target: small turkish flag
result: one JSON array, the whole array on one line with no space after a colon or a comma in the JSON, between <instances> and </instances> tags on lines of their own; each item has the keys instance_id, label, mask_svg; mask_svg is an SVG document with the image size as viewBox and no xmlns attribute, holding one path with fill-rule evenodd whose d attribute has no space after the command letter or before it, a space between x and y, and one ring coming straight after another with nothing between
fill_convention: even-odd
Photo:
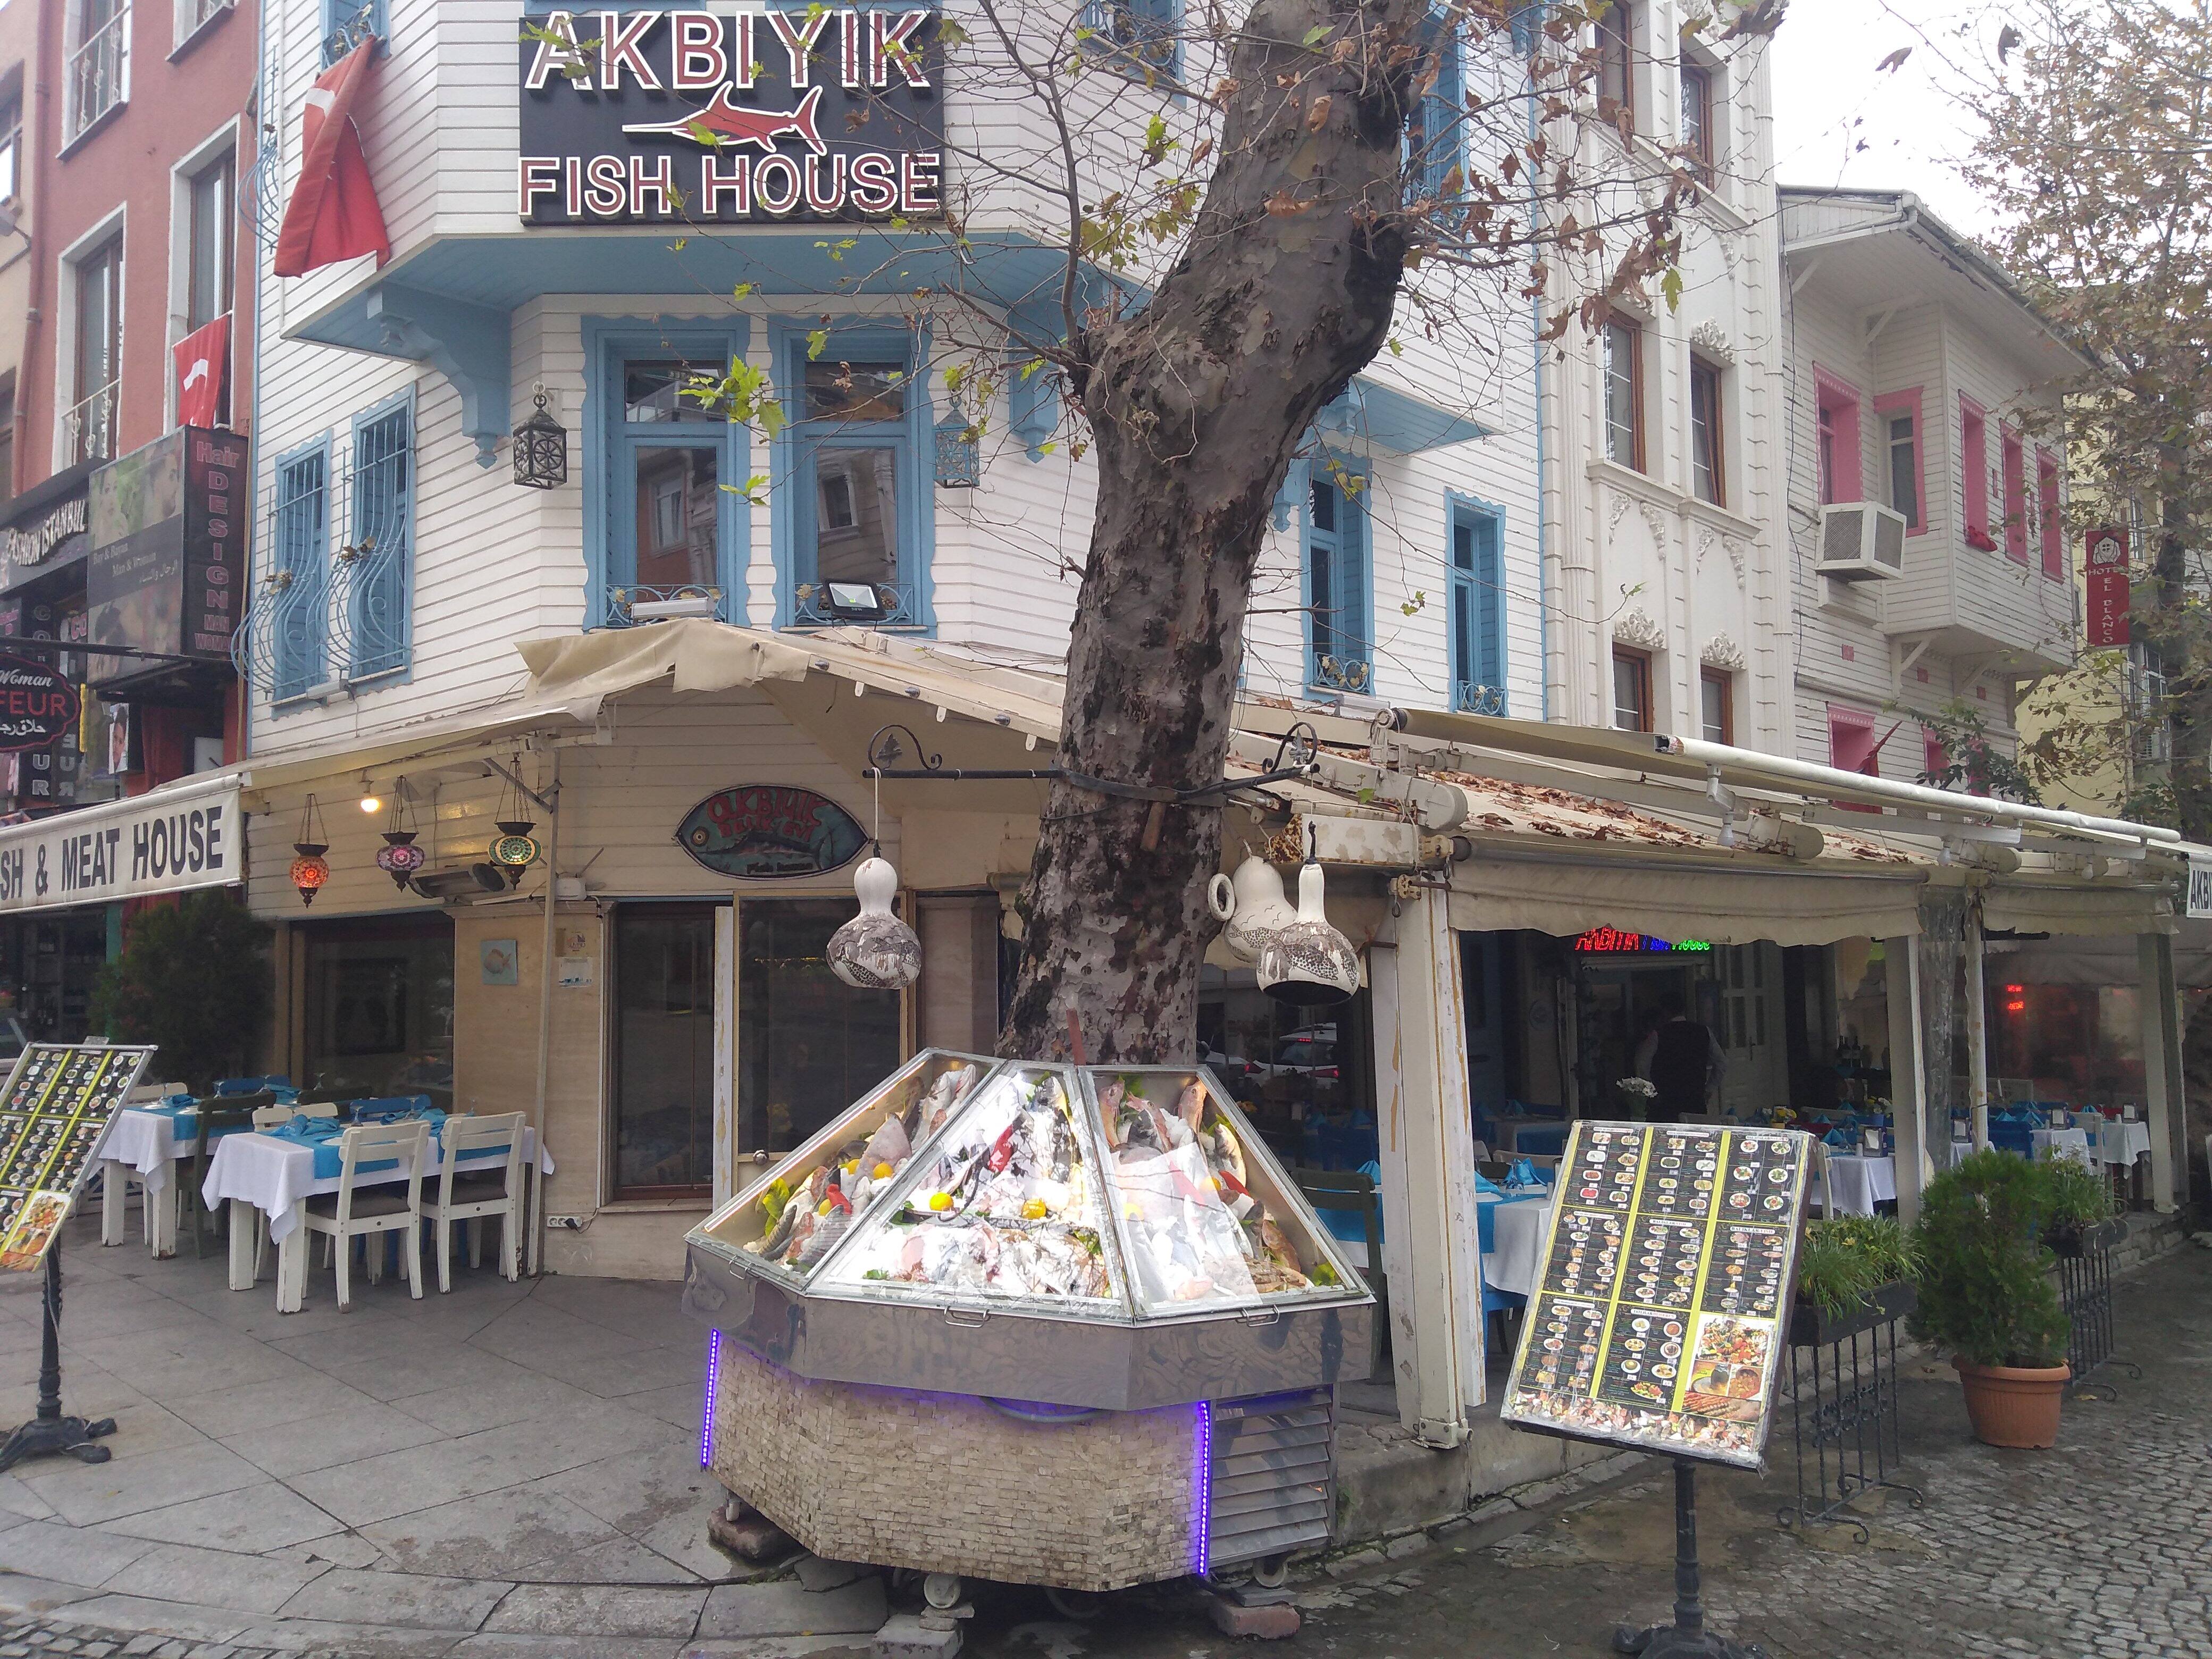
<instances>
[{"instance_id":1,"label":"small turkish flag","mask_svg":"<svg viewBox=\"0 0 2212 1659\"><path fill-rule=\"evenodd\" d=\"M278 276L296 276L325 265L374 252L380 267L390 258L389 237L350 111L368 75L376 42L370 38L321 76L306 99L303 114L301 170L283 221L272 268Z\"/></svg>"},{"instance_id":2,"label":"small turkish flag","mask_svg":"<svg viewBox=\"0 0 2212 1659\"><path fill-rule=\"evenodd\" d=\"M179 342L173 349L177 380L177 420L179 426L211 428L222 425L221 412L229 356L230 316L227 313L215 319Z\"/></svg>"}]
</instances>

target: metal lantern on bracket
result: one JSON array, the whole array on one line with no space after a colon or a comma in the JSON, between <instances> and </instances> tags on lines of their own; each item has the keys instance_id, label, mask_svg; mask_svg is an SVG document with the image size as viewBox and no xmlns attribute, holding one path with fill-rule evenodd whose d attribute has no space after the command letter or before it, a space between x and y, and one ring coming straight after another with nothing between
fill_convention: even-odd
<instances>
[{"instance_id":1,"label":"metal lantern on bracket","mask_svg":"<svg viewBox=\"0 0 2212 1659\"><path fill-rule=\"evenodd\" d=\"M329 845L316 836L325 832L319 829L314 794L307 797L299 838L293 846L296 856L289 866L289 878L302 899L303 907L311 907L317 893L326 884L331 871L325 857Z\"/></svg>"},{"instance_id":2,"label":"metal lantern on bracket","mask_svg":"<svg viewBox=\"0 0 2212 1659\"><path fill-rule=\"evenodd\" d=\"M389 827L382 833L386 846L374 856L377 866L392 878L396 886L404 890L412 878L428 862L426 851L416 844L416 832L405 826L404 781L395 783L393 802Z\"/></svg>"},{"instance_id":3,"label":"metal lantern on bracket","mask_svg":"<svg viewBox=\"0 0 2212 1659\"><path fill-rule=\"evenodd\" d=\"M535 412L512 432L514 482L533 489L550 489L563 485L568 480L567 432L548 411L548 397L541 387L534 395Z\"/></svg>"},{"instance_id":4,"label":"metal lantern on bracket","mask_svg":"<svg viewBox=\"0 0 2212 1659\"><path fill-rule=\"evenodd\" d=\"M973 489L980 484L980 442L975 426L956 398L949 412L934 426L935 453L935 484L943 489Z\"/></svg>"}]
</instances>

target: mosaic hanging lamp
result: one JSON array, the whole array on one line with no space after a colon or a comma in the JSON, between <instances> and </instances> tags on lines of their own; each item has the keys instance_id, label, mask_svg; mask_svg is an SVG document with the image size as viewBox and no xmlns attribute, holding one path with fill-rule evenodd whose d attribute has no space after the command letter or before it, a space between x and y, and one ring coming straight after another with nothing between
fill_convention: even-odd
<instances>
[{"instance_id":1,"label":"mosaic hanging lamp","mask_svg":"<svg viewBox=\"0 0 2212 1659\"><path fill-rule=\"evenodd\" d=\"M498 810L503 815L495 821L500 832L487 849L491 864L505 877L510 889L518 885L524 872L542 856L542 846L533 837L534 821L521 817L522 804L519 790L511 784L503 791Z\"/></svg>"},{"instance_id":2,"label":"mosaic hanging lamp","mask_svg":"<svg viewBox=\"0 0 2212 1659\"><path fill-rule=\"evenodd\" d=\"M396 887L404 890L411 878L427 862L427 853L416 843L417 832L405 826L405 787L404 780L395 782L393 804L389 825L382 833L386 845L375 855L377 866L392 878Z\"/></svg>"},{"instance_id":3,"label":"mosaic hanging lamp","mask_svg":"<svg viewBox=\"0 0 2212 1659\"><path fill-rule=\"evenodd\" d=\"M308 794L303 811L299 840L293 845L295 855L288 873L305 907L311 907L316 896L328 882L331 870L325 857L329 843L316 837L327 832L320 828L314 794Z\"/></svg>"}]
</instances>

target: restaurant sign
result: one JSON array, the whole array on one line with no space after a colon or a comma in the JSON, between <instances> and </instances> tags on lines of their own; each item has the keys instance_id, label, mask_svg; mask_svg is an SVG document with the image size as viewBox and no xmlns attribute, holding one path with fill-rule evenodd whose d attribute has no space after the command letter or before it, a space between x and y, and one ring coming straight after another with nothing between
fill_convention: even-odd
<instances>
[{"instance_id":1,"label":"restaurant sign","mask_svg":"<svg viewBox=\"0 0 2212 1659\"><path fill-rule=\"evenodd\" d=\"M941 218L943 46L937 9L819 7L720 14L700 9L552 10L534 20L520 44L518 215L526 226L913 220Z\"/></svg>"},{"instance_id":2,"label":"restaurant sign","mask_svg":"<svg viewBox=\"0 0 2212 1659\"><path fill-rule=\"evenodd\" d=\"M2192 857L2189 862L2185 914L2191 918L2212 918L2212 861L2200 860Z\"/></svg>"},{"instance_id":3,"label":"restaurant sign","mask_svg":"<svg viewBox=\"0 0 2212 1659\"><path fill-rule=\"evenodd\" d=\"M1690 939L1671 941L1652 935L1627 932L1607 926L1590 929L1576 938L1572 947L1578 952L1614 954L1711 953L1714 947L1710 941Z\"/></svg>"},{"instance_id":4,"label":"restaurant sign","mask_svg":"<svg viewBox=\"0 0 2212 1659\"><path fill-rule=\"evenodd\" d=\"M87 531L87 499L82 495L64 501L29 526L0 530L0 558L9 564L28 568L42 562L74 538Z\"/></svg>"},{"instance_id":5,"label":"restaurant sign","mask_svg":"<svg viewBox=\"0 0 2212 1659\"><path fill-rule=\"evenodd\" d=\"M1761 1464L1778 1361L1786 1340L1812 1137L1797 1132L1583 1121L1574 1125L1559 1169L1559 1195L1550 1222L1542 1263L1499 1417L1524 1429L1753 1468Z\"/></svg>"},{"instance_id":6,"label":"restaurant sign","mask_svg":"<svg viewBox=\"0 0 2212 1659\"><path fill-rule=\"evenodd\" d=\"M99 807L88 807L0 830L0 914L92 904L241 882L244 878L240 791L235 777L227 775L204 783L182 785Z\"/></svg>"},{"instance_id":7,"label":"restaurant sign","mask_svg":"<svg viewBox=\"0 0 2212 1659\"><path fill-rule=\"evenodd\" d=\"M848 864L867 844L869 837L855 819L839 805L813 792L789 786L736 786L708 797L690 812L678 827L676 840L701 866L718 874L741 878L782 878L823 873Z\"/></svg>"}]
</instances>

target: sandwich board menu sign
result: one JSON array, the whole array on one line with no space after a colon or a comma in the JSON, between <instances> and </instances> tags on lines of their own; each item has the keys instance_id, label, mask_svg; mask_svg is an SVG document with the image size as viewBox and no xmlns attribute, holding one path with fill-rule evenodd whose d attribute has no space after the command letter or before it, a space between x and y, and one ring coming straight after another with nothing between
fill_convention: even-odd
<instances>
[{"instance_id":1,"label":"sandwich board menu sign","mask_svg":"<svg viewBox=\"0 0 2212 1659\"><path fill-rule=\"evenodd\" d=\"M1499 1415L1522 1428L1753 1468L1762 1464L1774 1375L1785 1334L1812 1141L1804 1133L1727 1127L1579 1121L1567 1143L1542 1267Z\"/></svg>"},{"instance_id":2,"label":"sandwich board menu sign","mask_svg":"<svg viewBox=\"0 0 2212 1659\"><path fill-rule=\"evenodd\" d=\"M40 1266L71 1206L113 1119L155 1052L152 1047L32 1044L19 1057L0 1096L0 1271L26 1271Z\"/></svg>"}]
</instances>

